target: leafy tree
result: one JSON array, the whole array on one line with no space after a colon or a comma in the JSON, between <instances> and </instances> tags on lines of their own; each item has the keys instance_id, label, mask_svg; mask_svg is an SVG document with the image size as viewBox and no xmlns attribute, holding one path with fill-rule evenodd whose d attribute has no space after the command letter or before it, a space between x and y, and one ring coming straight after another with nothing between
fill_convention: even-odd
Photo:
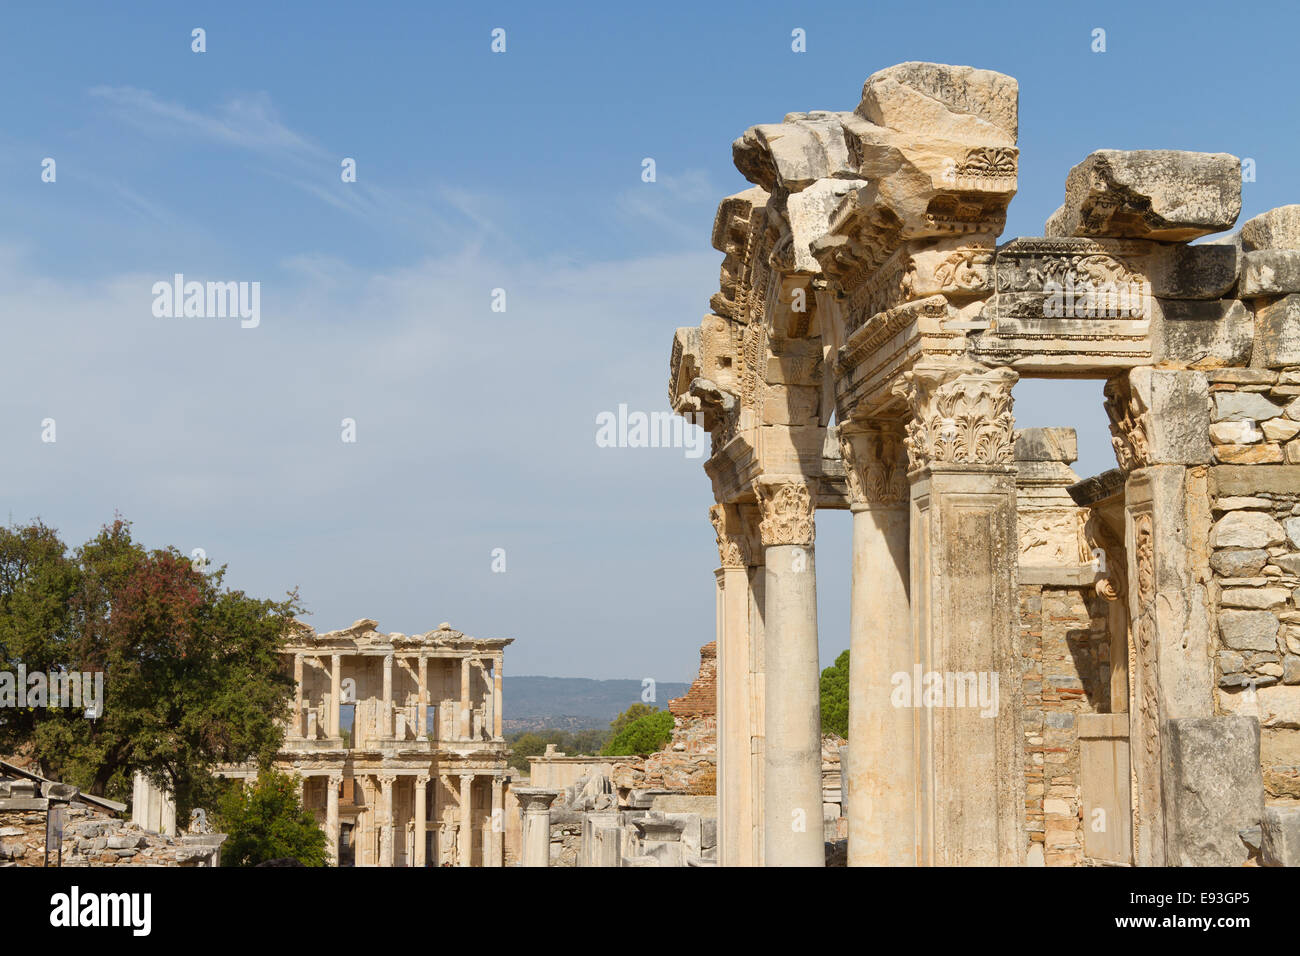
<instances>
[{"instance_id":1,"label":"leafy tree","mask_svg":"<svg viewBox=\"0 0 1300 956\"><path fill-rule=\"evenodd\" d=\"M0 668L15 671L20 661L31 671L104 672L102 715L89 721L80 709L0 708L0 752L25 744L45 774L73 783L94 794L126 798L137 769L175 795L179 820L185 818L215 764L255 759L266 765L281 743L283 730L276 720L286 712L294 684L280 657L288 621L299 610L295 593L276 603L221 588L225 568L206 574L175 548L149 551L131 538L129 523L119 518L71 555L53 530L39 522L0 530Z\"/></svg>"},{"instance_id":2,"label":"leafy tree","mask_svg":"<svg viewBox=\"0 0 1300 956\"><path fill-rule=\"evenodd\" d=\"M820 679L820 693L821 727L822 733L834 733L847 739L849 699L849 650L845 649L836 659L833 665L823 670Z\"/></svg>"},{"instance_id":3,"label":"leafy tree","mask_svg":"<svg viewBox=\"0 0 1300 956\"><path fill-rule=\"evenodd\" d=\"M251 867L268 860L292 858L307 866L328 866L325 834L311 813L303 809L299 797L299 783L294 777L272 770L262 770L253 787L232 787L220 802L217 814L218 827L229 835L222 847L222 866Z\"/></svg>"},{"instance_id":4,"label":"leafy tree","mask_svg":"<svg viewBox=\"0 0 1300 956\"><path fill-rule=\"evenodd\" d=\"M631 705L614 719L610 726L611 732L615 736L633 721L658 711L656 707L643 703L638 702Z\"/></svg>"},{"instance_id":5,"label":"leafy tree","mask_svg":"<svg viewBox=\"0 0 1300 956\"><path fill-rule=\"evenodd\" d=\"M616 755L649 754L659 750L671 739L674 723L672 712L655 710L633 720L616 733L602 751L602 755Z\"/></svg>"}]
</instances>

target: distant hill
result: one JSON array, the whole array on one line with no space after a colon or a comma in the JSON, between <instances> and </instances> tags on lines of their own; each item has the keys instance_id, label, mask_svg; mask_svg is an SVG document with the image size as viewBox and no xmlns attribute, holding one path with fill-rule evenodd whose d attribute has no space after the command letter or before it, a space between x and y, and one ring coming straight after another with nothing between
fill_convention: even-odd
<instances>
[{"instance_id":1,"label":"distant hill","mask_svg":"<svg viewBox=\"0 0 1300 956\"><path fill-rule=\"evenodd\" d=\"M603 680L533 676L507 676L503 680L503 729L510 731L546 729L605 729L616 716L634 703L642 703L642 681L634 679ZM666 710L668 700L685 694L690 684L681 682L656 682L655 699L647 703Z\"/></svg>"}]
</instances>

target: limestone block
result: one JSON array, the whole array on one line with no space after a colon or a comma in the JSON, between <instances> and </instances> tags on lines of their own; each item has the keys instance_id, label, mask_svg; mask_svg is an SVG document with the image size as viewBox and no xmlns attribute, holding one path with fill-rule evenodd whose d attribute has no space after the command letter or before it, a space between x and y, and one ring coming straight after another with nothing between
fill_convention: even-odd
<instances>
[{"instance_id":1,"label":"limestone block","mask_svg":"<svg viewBox=\"0 0 1300 956\"><path fill-rule=\"evenodd\" d=\"M1284 417L1264 421L1261 425L1263 435L1271 441L1288 441L1300 434L1300 423Z\"/></svg>"},{"instance_id":2,"label":"limestone block","mask_svg":"<svg viewBox=\"0 0 1300 956\"><path fill-rule=\"evenodd\" d=\"M1248 309L1238 300L1202 300L1156 299L1152 312L1151 331L1153 361L1208 367L1228 365L1245 365L1250 362L1255 334L1252 317Z\"/></svg>"},{"instance_id":3,"label":"limestone block","mask_svg":"<svg viewBox=\"0 0 1300 956\"><path fill-rule=\"evenodd\" d=\"M1209 430L1211 440L1217 444L1253 444L1264 440L1264 433L1252 419L1217 422L1211 423Z\"/></svg>"},{"instance_id":4,"label":"limestone block","mask_svg":"<svg viewBox=\"0 0 1300 956\"><path fill-rule=\"evenodd\" d=\"M1058 462L1071 463L1077 460L1077 438L1075 428L1050 427L1048 428L1029 428L1017 430L1014 436L1014 455L1017 462Z\"/></svg>"},{"instance_id":5,"label":"limestone block","mask_svg":"<svg viewBox=\"0 0 1300 956\"><path fill-rule=\"evenodd\" d=\"M1223 610L1217 615L1221 640L1226 647L1239 650L1274 651L1277 647L1279 622L1271 611L1263 610Z\"/></svg>"},{"instance_id":6,"label":"limestone block","mask_svg":"<svg viewBox=\"0 0 1300 956\"><path fill-rule=\"evenodd\" d=\"M1287 518L1282 522L1282 526L1289 542L1296 547L1300 547L1300 518Z\"/></svg>"},{"instance_id":7,"label":"limestone block","mask_svg":"<svg viewBox=\"0 0 1300 956\"><path fill-rule=\"evenodd\" d=\"M790 196L787 202L787 212L791 230L794 259L794 272L820 273L821 267L810 251L810 244L825 235L828 230L832 214L848 192L867 186L866 181L858 179L819 179L806 188Z\"/></svg>"},{"instance_id":8,"label":"limestone block","mask_svg":"<svg viewBox=\"0 0 1300 956\"><path fill-rule=\"evenodd\" d=\"M1159 410L1147 416L1147 436L1150 459L1153 464L1190 464L1209 463L1214 452L1209 440L1210 396L1207 379L1201 372L1139 367L1130 373L1130 385L1145 408Z\"/></svg>"},{"instance_id":9,"label":"limestone block","mask_svg":"<svg viewBox=\"0 0 1300 956\"><path fill-rule=\"evenodd\" d=\"M1243 251L1248 252L1257 250L1278 249L1300 250L1300 205L1286 205L1277 207L1250 219L1242 225L1240 232L1240 240Z\"/></svg>"},{"instance_id":10,"label":"limestone block","mask_svg":"<svg viewBox=\"0 0 1300 956\"><path fill-rule=\"evenodd\" d=\"M1265 867L1300 867L1300 804L1269 806L1265 808L1262 825L1262 840L1260 850L1260 861Z\"/></svg>"},{"instance_id":11,"label":"limestone block","mask_svg":"<svg viewBox=\"0 0 1300 956\"><path fill-rule=\"evenodd\" d=\"M1242 271L1237 294L1244 298L1250 297L1280 295L1300 292L1300 250L1279 250L1269 249L1244 253L1242 260Z\"/></svg>"},{"instance_id":12,"label":"limestone block","mask_svg":"<svg viewBox=\"0 0 1300 956\"><path fill-rule=\"evenodd\" d=\"M1220 593L1220 604L1225 607L1252 609L1271 609L1285 604L1290 594L1286 588L1227 588Z\"/></svg>"},{"instance_id":13,"label":"limestone block","mask_svg":"<svg viewBox=\"0 0 1300 956\"><path fill-rule=\"evenodd\" d=\"M1098 150L1074 167L1067 176L1065 203L1049 223L1049 235L1143 238L1164 241L1186 241L1230 228L1241 211L1241 161L1229 154L1160 150Z\"/></svg>"},{"instance_id":14,"label":"limestone block","mask_svg":"<svg viewBox=\"0 0 1300 956\"><path fill-rule=\"evenodd\" d=\"M1218 392L1214 394L1213 421L1260 421L1278 417L1283 411L1282 407L1271 401L1258 392L1239 392Z\"/></svg>"},{"instance_id":15,"label":"limestone block","mask_svg":"<svg viewBox=\"0 0 1300 956\"><path fill-rule=\"evenodd\" d=\"M817 180L847 173L851 169L845 136L838 114L822 111L789 115L783 123L751 126L732 146L734 164L747 179L771 193L800 191Z\"/></svg>"},{"instance_id":16,"label":"limestone block","mask_svg":"<svg viewBox=\"0 0 1300 956\"><path fill-rule=\"evenodd\" d=\"M1300 295L1294 294L1261 306L1255 312L1255 343L1251 364L1256 367L1275 368L1300 365Z\"/></svg>"},{"instance_id":17,"label":"limestone block","mask_svg":"<svg viewBox=\"0 0 1300 956\"><path fill-rule=\"evenodd\" d=\"M1300 728L1300 686L1275 684L1220 694L1220 704L1225 713L1256 719L1263 728ZM1263 612L1239 612L1244 613L1267 613Z\"/></svg>"},{"instance_id":18,"label":"limestone block","mask_svg":"<svg viewBox=\"0 0 1300 956\"><path fill-rule=\"evenodd\" d=\"M1217 460L1227 463L1248 464L1257 464L1280 463L1285 459L1280 445L1274 443L1249 445L1215 445L1215 456Z\"/></svg>"},{"instance_id":19,"label":"limestone block","mask_svg":"<svg viewBox=\"0 0 1300 956\"><path fill-rule=\"evenodd\" d=\"M1257 574L1268 561L1268 553L1260 547L1256 549L1217 551L1210 558L1211 567L1222 577L1239 577Z\"/></svg>"},{"instance_id":20,"label":"limestone block","mask_svg":"<svg viewBox=\"0 0 1300 956\"><path fill-rule=\"evenodd\" d=\"M865 82L857 115L877 125L930 137L964 142L1014 145L1017 139L1018 121L1018 84L1014 78L997 72L970 67L918 62L905 62L874 73Z\"/></svg>"},{"instance_id":21,"label":"limestone block","mask_svg":"<svg viewBox=\"0 0 1300 956\"><path fill-rule=\"evenodd\" d=\"M1167 814L1168 862L1184 866L1236 866L1245 862L1249 853L1238 832L1259 825L1264 813L1264 793L1260 767L1260 730L1258 722L1247 717L1227 717L1174 718L1165 724L1164 772Z\"/></svg>"},{"instance_id":22,"label":"limestone block","mask_svg":"<svg viewBox=\"0 0 1300 956\"><path fill-rule=\"evenodd\" d=\"M1196 245L1161 245L1156 247L1148 262L1147 273L1153 296L1171 299L1217 299L1227 294L1238 280L1239 254L1235 246L1204 243Z\"/></svg>"}]
</instances>

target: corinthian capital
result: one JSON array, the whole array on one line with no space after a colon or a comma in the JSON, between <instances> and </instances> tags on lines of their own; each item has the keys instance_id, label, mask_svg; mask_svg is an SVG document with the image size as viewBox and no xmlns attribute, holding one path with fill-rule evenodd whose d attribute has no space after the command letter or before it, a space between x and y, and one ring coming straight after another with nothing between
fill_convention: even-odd
<instances>
[{"instance_id":1,"label":"corinthian capital","mask_svg":"<svg viewBox=\"0 0 1300 956\"><path fill-rule=\"evenodd\" d=\"M764 547L780 545L794 545L812 547L815 535L815 505L812 491L806 479L796 476L786 478L761 478L754 485L762 515L759 528L761 542Z\"/></svg>"},{"instance_id":2,"label":"corinthian capital","mask_svg":"<svg viewBox=\"0 0 1300 956\"><path fill-rule=\"evenodd\" d=\"M838 429L842 458L845 465L851 505L876 504L899 504L908 500L907 461L904 444L905 437L902 423L889 421L850 421L841 424Z\"/></svg>"},{"instance_id":3,"label":"corinthian capital","mask_svg":"<svg viewBox=\"0 0 1300 956\"><path fill-rule=\"evenodd\" d=\"M907 424L905 440L910 466L913 470L939 464L970 465L1014 465L1014 418L1012 412L1012 388L1019 376L1013 369L1002 367L990 369L974 365L941 365L925 363L914 366L895 386L894 391L905 399L913 417Z\"/></svg>"},{"instance_id":4,"label":"corinthian capital","mask_svg":"<svg viewBox=\"0 0 1300 956\"><path fill-rule=\"evenodd\" d=\"M709 510L710 518L715 531L721 566L725 568L741 568L749 564L749 548L742 524L739 507L735 505L715 504Z\"/></svg>"}]
</instances>

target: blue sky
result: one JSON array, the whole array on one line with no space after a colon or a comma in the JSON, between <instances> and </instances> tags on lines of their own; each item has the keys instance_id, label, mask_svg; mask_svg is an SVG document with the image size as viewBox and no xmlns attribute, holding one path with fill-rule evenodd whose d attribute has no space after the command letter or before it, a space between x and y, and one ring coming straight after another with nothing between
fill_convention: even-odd
<instances>
[{"instance_id":1,"label":"blue sky","mask_svg":"<svg viewBox=\"0 0 1300 956\"><path fill-rule=\"evenodd\" d=\"M7 510L19 521L39 515L77 543L121 510L148 544L204 549L237 587L271 596L297 585L320 630L374 616L386 630L424 631L446 621L474 635L514 637L506 673L687 680L714 625L709 481L680 449L597 449L594 417L603 410L664 408L672 329L700 321L719 273L708 235L718 199L747 185L730 164L730 142L746 128L802 109L852 109L869 73L913 58L999 69L1021 82L1021 180L1004 237L1036 234L1061 199L1066 171L1095 148L1175 148L1230 152L1257 161L1257 181L1244 185L1243 218L1300 198L1296 97L1289 73L1299 15L1289 5L1157 4L669 4L222 4L8 6L0 36L0 299L9 355L1 420ZM1016 388L1018 424L1079 427L1082 475L1111 466L1098 384L1024 382ZM261 326L242 330L236 320L153 318L151 285L180 271L192 279L261 282ZM848 517L837 513L819 518L818 563L824 665L847 644ZM356 159L358 182L340 182L342 158ZM792 28L807 31L807 53L790 52ZM340 441L342 418L357 420L357 442ZM506 289L507 312L491 312L491 289ZM506 53L489 51L494 27L506 29ZM656 159L657 182L641 182L642 158ZM491 572L492 549L506 549L507 573ZM44 157L57 160L57 182L40 181ZM1106 53L1091 53L1091 31L1106 29ZM206 30L206 53L191 52L192 28ZM40 442L45 417L57 421L57 442Z\"/></svg>"}]
</instances>

